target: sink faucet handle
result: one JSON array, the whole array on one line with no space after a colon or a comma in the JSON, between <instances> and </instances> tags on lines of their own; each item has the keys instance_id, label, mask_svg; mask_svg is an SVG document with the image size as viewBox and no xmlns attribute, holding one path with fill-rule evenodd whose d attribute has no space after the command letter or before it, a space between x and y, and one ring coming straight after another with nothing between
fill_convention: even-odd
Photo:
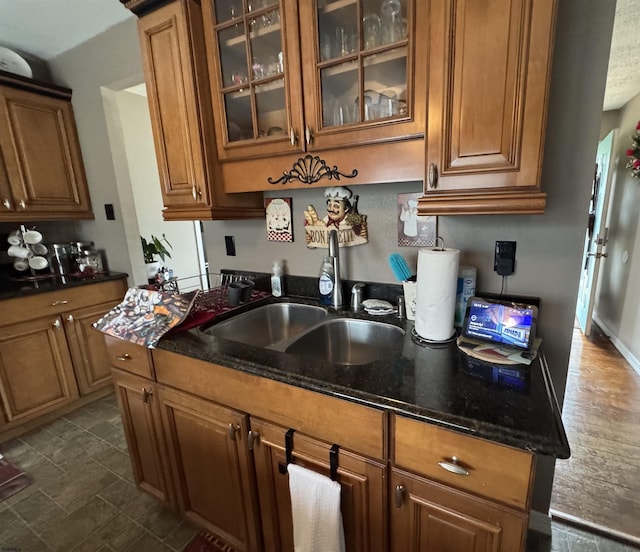
<instances>
[{"instance_id":1,"label":"sink faucet handle","mask_svg":"<svg viewBox=\"0 0 640 552\"><path fill-rule=\"evenodd\" d=\"M351 306L354 311L360 310L362 302L363 288L364 290L365 284L363 283L357 283L353 285L351 292Z\"/></svg>"}]
</instances>

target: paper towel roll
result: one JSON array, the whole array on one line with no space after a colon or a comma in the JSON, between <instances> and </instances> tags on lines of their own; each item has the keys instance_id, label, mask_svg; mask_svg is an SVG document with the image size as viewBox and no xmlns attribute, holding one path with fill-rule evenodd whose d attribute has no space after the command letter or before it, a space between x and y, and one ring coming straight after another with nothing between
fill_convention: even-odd
<instances>
[{"instance_id":1,"label":"paper towel roll","mask_svg":"<svg viewBox=\"0 0 640 552\"><path fill-rule=\"evenodd\" d=\"M460 251L456 249L425 249L419 249L417 268L417 285L415 330L422 338L433 341L446 341L454 335L454 322L459 259Z\"/></svg>"}]
</instances>

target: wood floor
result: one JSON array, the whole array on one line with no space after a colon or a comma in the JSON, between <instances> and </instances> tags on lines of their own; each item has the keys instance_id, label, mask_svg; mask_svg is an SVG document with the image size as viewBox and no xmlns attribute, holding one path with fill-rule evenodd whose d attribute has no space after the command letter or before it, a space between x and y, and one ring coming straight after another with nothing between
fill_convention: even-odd
<instances>
[{"instance_id":1,"label":"wood floor","mask_svg":"<svg viewBox=\"0 0 640 552\"><path fill-rule=\"evenodd\" d=\"M591 338L584 338L579 329L574 329L563 414L563 419L572 451L571 459L557 461L551 505L551 515L583 523L596 529L604 529L614 534L625 535L633 542L640 544L640 377L625 360L598 328L594 327Z\"/></svg>"}]
</instances>

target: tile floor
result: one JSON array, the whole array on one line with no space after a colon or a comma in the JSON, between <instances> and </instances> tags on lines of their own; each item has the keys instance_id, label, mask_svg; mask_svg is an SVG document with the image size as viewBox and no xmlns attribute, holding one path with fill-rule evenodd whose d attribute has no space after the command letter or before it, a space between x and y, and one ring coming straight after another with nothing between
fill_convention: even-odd
<instances>
[{"instance_id":1,"label":"tile floor","mask_svg":"<svg viewBox=\"0 0 640 552\"><path fill-rule=\"evenodd\" d=\"M112 394L20 438L2 445L3 454L29 474L35 482L21 492L0 503L0 551L41 552L179 552L198 530L158 504L154 499L137 491L133 483L127 449L115 396ZM527 552L630 552L635 548L568 526L553 522L553 537L530 532Z\"/></svg>"}]
</instances>

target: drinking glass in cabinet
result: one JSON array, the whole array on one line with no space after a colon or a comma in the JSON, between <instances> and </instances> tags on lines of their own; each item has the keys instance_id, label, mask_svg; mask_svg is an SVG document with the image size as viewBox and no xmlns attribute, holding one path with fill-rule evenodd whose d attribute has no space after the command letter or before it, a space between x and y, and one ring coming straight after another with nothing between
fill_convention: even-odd
<instances>
[{"instance_id":1,"label":"drinking glass in cabinet","mask_svg":"<svg viewBox=\"0 0 640 552\"><path fill-rule=\"evenodd\" d=\"M379 46L383 43L382 38L382 23L380 17L374 13L368 13L363 18L363 41L364 49L367 50L375 48Z\"/></svg>"},{"instance_id":2,"label":"drinking glass in cabinet","mask_svg":"<svg viewBox=\"0 0 640 552\"><path fill-rule=\"evenodd\" d=\"M231 1L214 2L216 22L220 24L243 16L243 11L242 0L229 0Z\"/></svg>"}]
</instances>

